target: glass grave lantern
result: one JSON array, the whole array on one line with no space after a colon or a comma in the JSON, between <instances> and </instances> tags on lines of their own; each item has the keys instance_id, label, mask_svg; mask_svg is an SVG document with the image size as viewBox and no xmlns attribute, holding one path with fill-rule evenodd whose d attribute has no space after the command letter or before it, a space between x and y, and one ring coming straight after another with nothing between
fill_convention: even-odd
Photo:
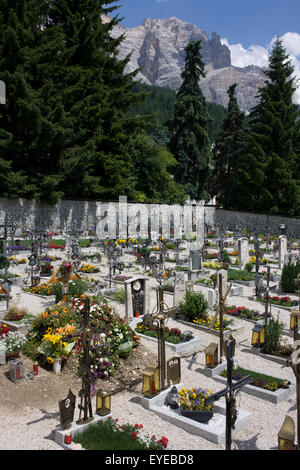
<instances>
[{"instance_id":1,"label":"glass grave lantern","mask_svg":"<svg viewBox=\"0 0 300 470\"><path fill-rule=\"evenodd\" d=\"M205 363L207 367L212 368L216 367L218 364L218 344L216 343L210 343L205 350Z\"/></svg>"},{"instance_id":2,"label":"glass grave lantern","mask_svg":"<svg viewBox=\"0 0 300 470\"><path fill-rule=\"evenodd\" d=\"M16 382L24 377L24 368L23 363L19 360L17 359L10 362L10 379L14 382Z\"/></svg>"},{"instance_id":3,"label":"glass grave lantern","mask_svg":"<svg viewBox=\"0 0 300 470\"><path fill-rule=\"evenodd\" d=\"M294 442L295 438L295 425L294 421L291 417L287 415L285 418L281 428L279 432L278 433L278 450L296 450L296 447Z\"/></svg>"},{"instance_id":4,"label":"glass grave lantern","mask_svg":"<svg viewBox=\"0 0 300 470\"><path fill-rule=\"evenodd\" d=\"M300 311L298 310L292 310L290 316L290 330L294 331L294 340L299 340L300 338L300 333L298 332L300 329Z\"/></svg>"},{"instance_id":5,"label":"glass grave lantern","mask_svg":"<svg viewBox=\"0 0 300 470\"><path fill-rule=\"evenodd\" d=\"M142 391L143 395L148 398L152 398L160 392L160 380L159 367L155 366L148 366L143 372Z\"/></svg>"},{"instance_id":6,"label":"glass grave lantern","mask_svg":"<svg viewBox=\"0 0 300 470\"><path fill-rule=\"evenodd\" d=\"M261 348L265 343L265 326L264 322L263 322L257 321L259 322L256 322L254 327L252 330L252 334L251 345L254 347Z\"/></svg>"},{"instance_id":7,"label":"glass grave lantern","mask_svg":"<svg viewBox=\"0 0 300 470\"><path fill-rule=\"evenodd\" d=\"M101 415L99 416L104 416L110 413L111 411L111 393L99 390L97 393L96 398L96 414Z\"/></svg>"}]
</instances>

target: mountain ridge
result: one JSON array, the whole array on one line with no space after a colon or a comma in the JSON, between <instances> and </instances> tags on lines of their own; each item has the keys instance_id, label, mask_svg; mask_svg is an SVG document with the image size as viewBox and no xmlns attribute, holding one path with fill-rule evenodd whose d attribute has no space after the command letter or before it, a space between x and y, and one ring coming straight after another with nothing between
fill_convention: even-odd
<instances>
[{"instance_id":1,"label":"mountain ridge","mask_svg":"<svg viewBox=\"0 0 300 470\"><path fill-rule=\"evenodd\" d=\"M185 22L175 17L163 19L154 19L147 16L140 25L132 28L127 28L120 24L115 26L112 31L112 36L116 38L123 34L125 36L119 48L119 56L122 60L130 54L130 59L125 71L130 72L139 69L136 79L146 84L178 90L182 80L181 75L184 65L185 57L185 47L189 42L201 39L201 53L205 66L206 77L200 80L200 86L206 99L226 107L228 103L227 91L230 85L235 82L239 84L236 90L237 99L241 110L248 113L257 102L257 95L259 88L263 87L266 78L262 69L256 66L236 67L232 65L230 51L227 45L221 43L221 37L214 31L210 38L204 30L200 29L194 24Z\"/></svg>"}]
</instances>

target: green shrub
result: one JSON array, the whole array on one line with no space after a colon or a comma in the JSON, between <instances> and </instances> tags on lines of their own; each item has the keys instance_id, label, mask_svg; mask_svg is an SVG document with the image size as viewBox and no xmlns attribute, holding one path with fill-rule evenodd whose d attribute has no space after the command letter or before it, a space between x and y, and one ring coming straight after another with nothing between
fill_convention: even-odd
<instances>
[{"instance_id":1,"label":"green shrub","mask_svg":"<svg viewBox=\"0 0 300 470\"><path fill-rule=\"evenodd\" d=\"M270 318L270 319L266 327L265 334L265 344L263 348L264 352L268 354L272 354L276 355L279 352L281 344L280 342L281 338L281 335L285 324L279 321L279 317L276 318L278 319Z\"/></svg>"},{"instance_id":2,"label":"green shrub","mask_svg":"<svg viewBox=\"0 0 300 470\"><path fill-rule=\"evenodd\" d=\"M280 286L282 291L288 293L292 293L296 292L296 287L295 280L300 272L300 260L298 260L296 264L290 263L286 264L283 268L280 282Z\"/></svg>"},{"instance_id":3,"label":"green shrub","mask_svg":"<svg viewBox=\"0 0 300 470\"><path fill-rule=\"evenodd\" d=\"M252 272L254 267L252 262L248 262L247 264L246 262L245 269L245 270L249 272L250 274L251 270Z\"/></svg>"},{"instance_id":4,"label":"green shrub","mask_svg":"<svg viewBox=\"0 0 300 470\"><path fill-rule=\"evenodd\" d=\"M201 292L199 293L186 291L185 297L183 301L179 303L179 307L178 310L179 314L184 316L185 320L192 322L196 317L199 318L207 319L208 314L207 313L208 303L205 297Z\"/></svg>"}]
</instances>

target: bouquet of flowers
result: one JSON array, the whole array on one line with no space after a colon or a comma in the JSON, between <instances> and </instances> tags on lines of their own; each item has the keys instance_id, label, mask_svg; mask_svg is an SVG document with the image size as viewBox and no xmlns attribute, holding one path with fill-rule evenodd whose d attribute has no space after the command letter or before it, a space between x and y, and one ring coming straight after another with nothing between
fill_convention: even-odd
<instances>
[{"instance_id":1,"label":"bouquet of flowers","mask_svg":"<svg viewBox=\"0 0 300 470\"><path fill-rule=\"evenodd\" d=\"M15 353L20 351L22 347L26 344L27 340L26 336L16 331L9 331L5 336L1 337L0 342L0 347L4 348L6 351L6 353Z\"/></svg>"},{"instance_id":2,"label":"bouquet of flowers","mask_svg":"<svg viewBox=\"0 0 300 470\"><path fill-rule=\"evenodd\" d=\"M212 411L213 405L205 406L205 399L213 393L208 389L195 388L189 389L181 388L178 393L179 397L179 402L180 406L183 410Z\"/></svg>"}]
</instances>

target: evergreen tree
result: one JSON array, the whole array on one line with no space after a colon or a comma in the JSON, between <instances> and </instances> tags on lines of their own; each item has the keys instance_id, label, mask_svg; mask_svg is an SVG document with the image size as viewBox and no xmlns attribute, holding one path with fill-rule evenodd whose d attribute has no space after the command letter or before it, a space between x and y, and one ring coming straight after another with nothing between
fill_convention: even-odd
<instances>
[{"instance_id":1,"label":"evergreen tree","mask_svg":"<svg viewBox=\"0 0 300 470\"><path fill-rule=\"evenodd\" d=\"M277 39L269 59L269 68L265 71L267 78L264 87L260 89L259 94L260 101L254 108L250 117L250 132L248 144L245 152L241 159L234 186L234 191L236 198L233 205L237 209L282 214L291 216L300 215L299 172L299 152L297 158L297 142L299 142L299 118L300 114L297 106L293 102L293 94L295 90L295 80L293 76L294 69L279 39Z\"/></svg>"},{"instance_id":2,"label":"evergreen tree","mask_svg":"<svg viewBox=\"0 0 300 470\"><path fill-rule=\"evenodd\" d=\"M57 164L58 156L57 148L61 140L60 136L64 132L62 128L53 123L49 117L55 115L55 110L45 106L43 98L36 82L36 71L42 32L40 25L47 6L45 0L0 0L0 79L5 82L7 91L6 104L0 106L0 144L1 156L0 161L1 197L21 197L34 198L38 200L46 199L51 202L55 202L61 195L57 188L60 180L59 169Z\"/></svg>"},{"instance_id":3,"label":"evergreen tree","mask_svg":"<svg viewBox=\"0 0 300 470\"><path fill-rule=\"evenodd\" d=\"M213 186L212 191L214 195L217 195L219 203L226 209L231 209L235 198L232 186L236 171L239 166L240 156L244 147L246 139L245 117L244 113L240 111L235 94L237 84L235 83L229 87L227 92L229 99L227 116L224 120L222 128L213 151L214 157L214 169Z\"/></svg>"},{"instance_id":4,"label":"evergreen tree","mask_svg":"<svg viewBox=\"0 0 300 470\"><path fill-rule=\"evenodd\" d=\"M174 172L175 180L184 186L187 193L192 199L209 199L209 195L205 186L211 172L210 163L211 163L210 144L207 130L208 118L206 102L199 85L200 78L205 76L204 69L204 63L200 52L201 44L201 40L194 42L190 42L185 49L186 54L185 65L182 75L183 81L177 93L174 114L174 120L173 131L169 145L169 150L174 156L178 163Z\"/></svg>"},{"instance_id":5,"label":"evergreen tree","mask_svg":"<svg viewBox=\"0 0 300 470\"><path fill-rule=\"evenodd\" d=\"M67 126L71 123L72 134L66 141L66 150L61 157L61 166L64 177L63 185L66 197L103 198L101 199L116 198L122 193L134 199L135 181L131 155L135 145L137 137L144 127L144 119L129 116L125 114L132 105L139 102L143 97L139 94L132 93L133 79L137 72L123 73L130 57L121 60L117 59L118 48L124 36L114 39L110 34L113 27L119 23L117 16L110 18L106 15L114 11L118 6L108 6L116 1L90 0L49 0L51 6L45 28L45 35L52 58L41 68L44 79L49 76L54 86L54 97L61 102L64 110Z\"/></svg>"}]
</instances>

